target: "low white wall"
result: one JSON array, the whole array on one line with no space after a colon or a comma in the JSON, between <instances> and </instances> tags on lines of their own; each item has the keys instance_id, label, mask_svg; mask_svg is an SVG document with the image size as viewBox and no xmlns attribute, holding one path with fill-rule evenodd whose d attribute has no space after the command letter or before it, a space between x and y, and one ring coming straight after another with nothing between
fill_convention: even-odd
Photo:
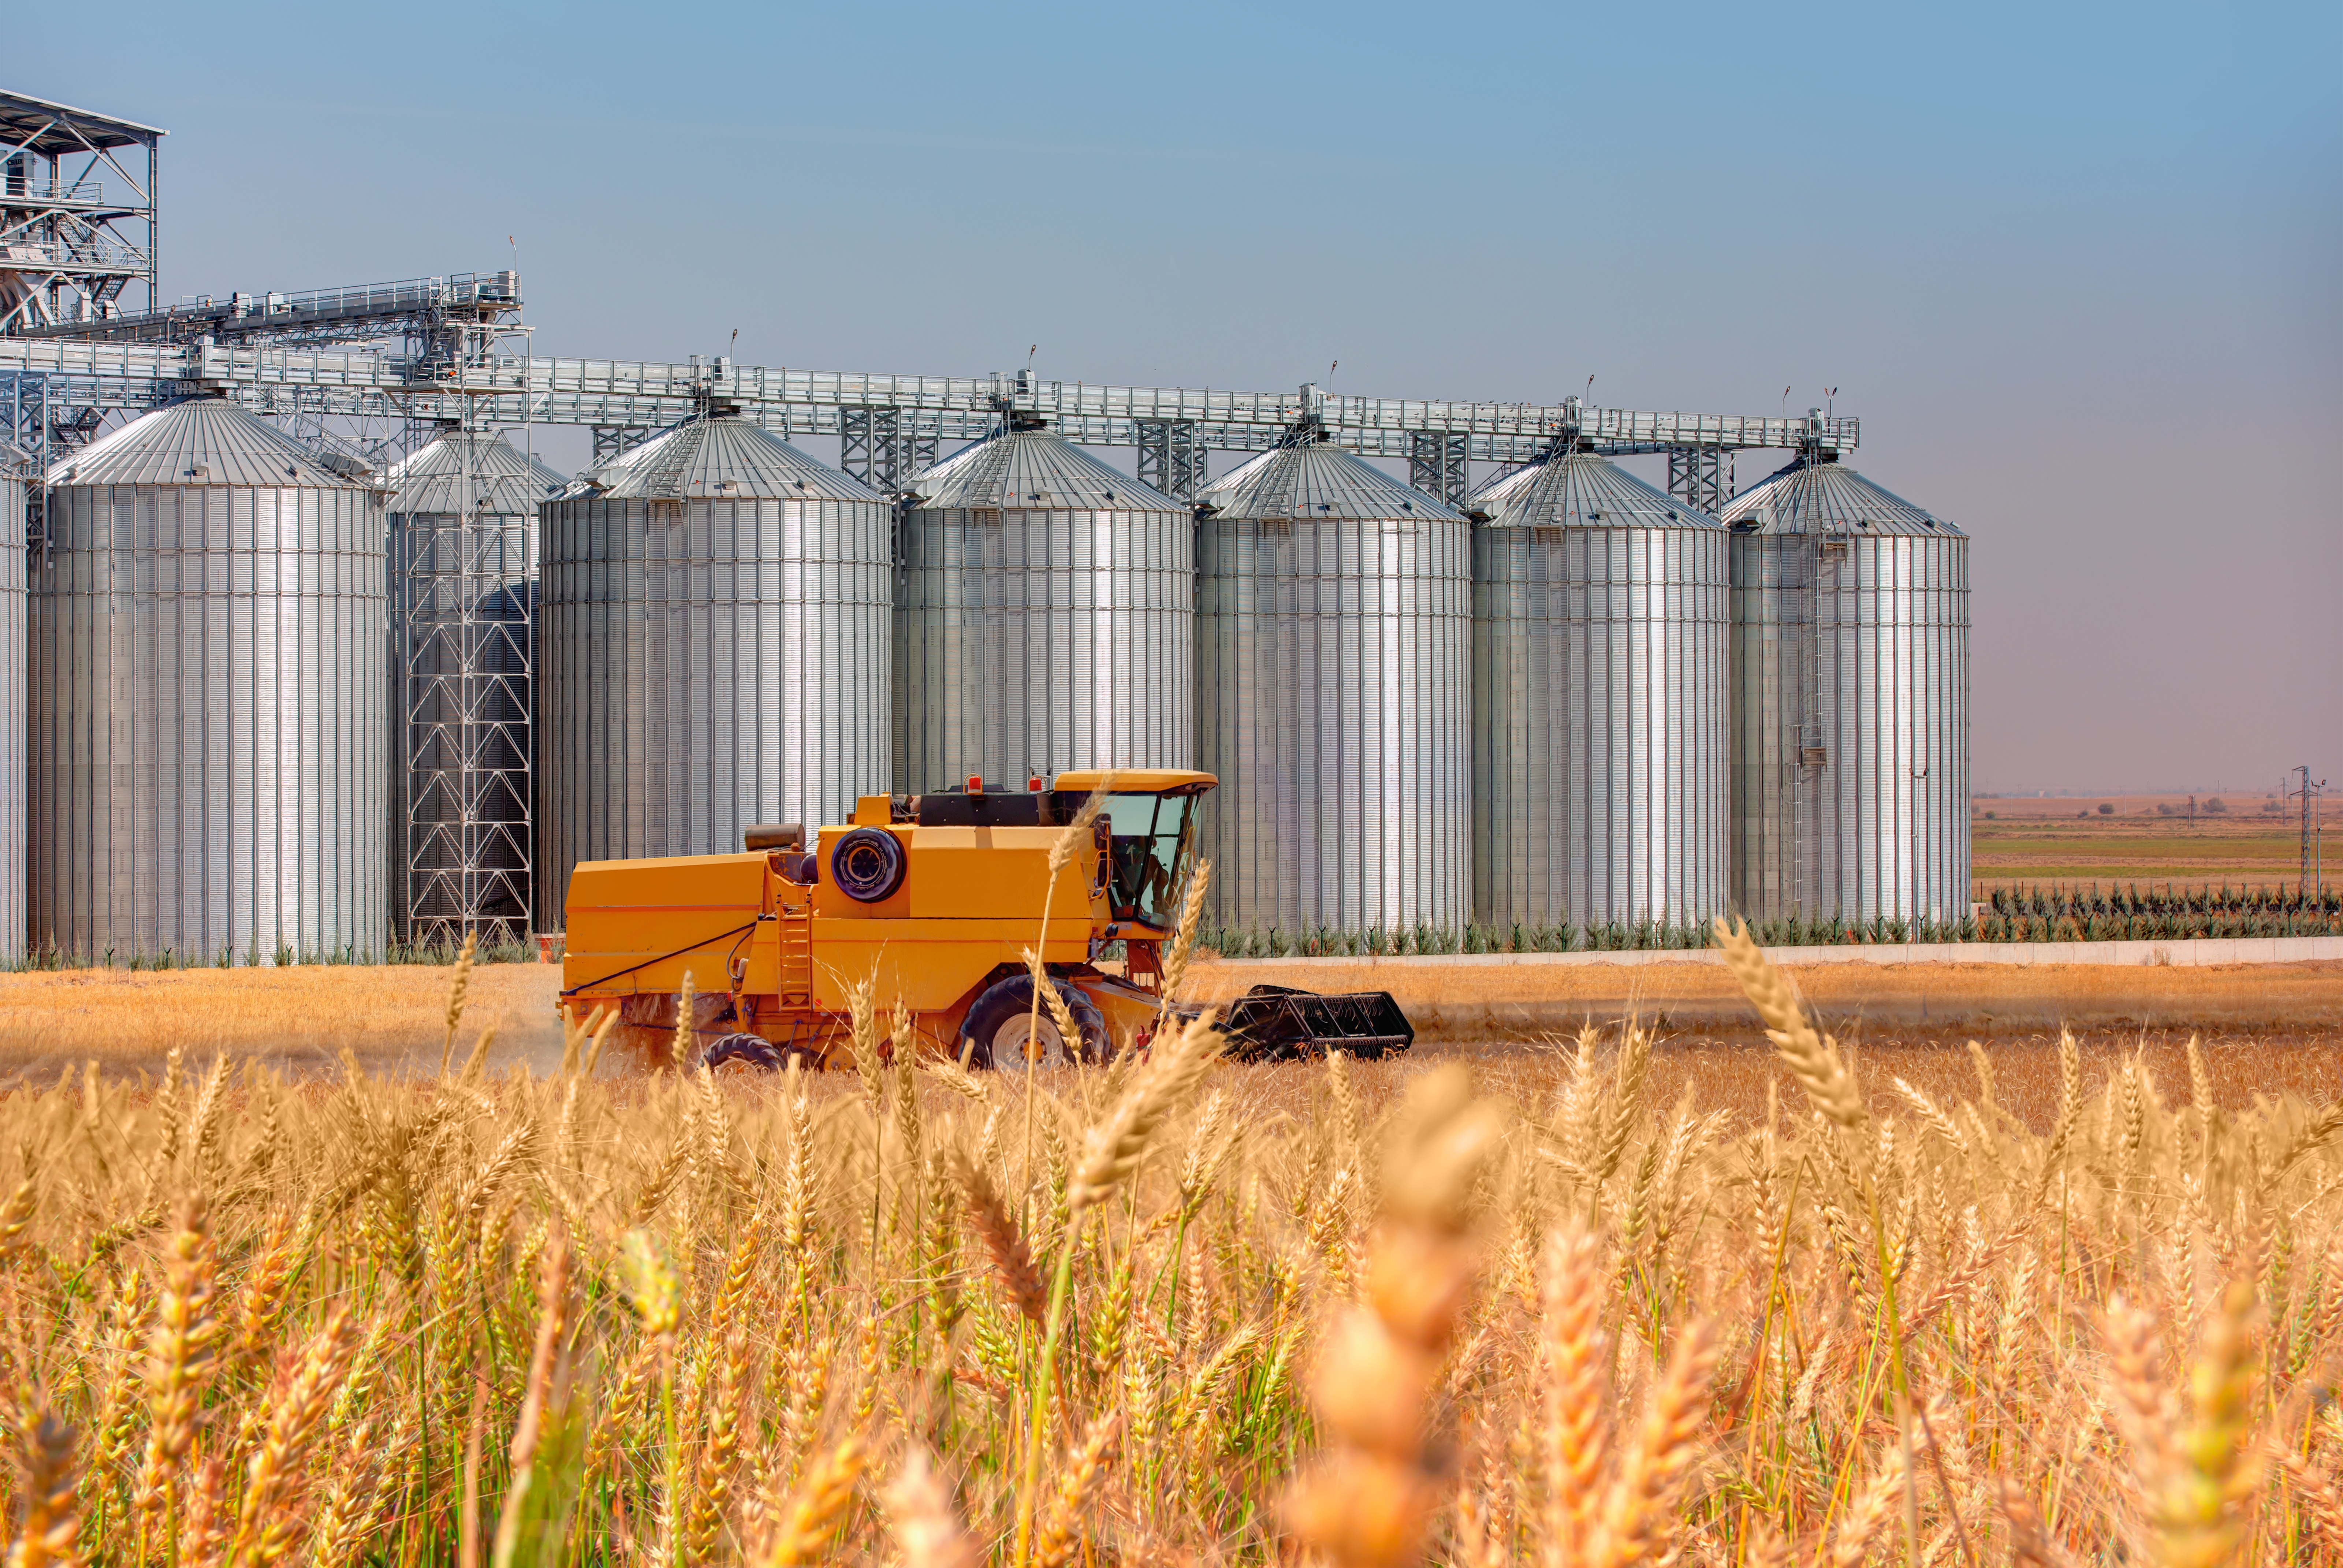
<instances>
[{"instance_id":1,"label":"low white wall","mask_svg":"<svg viewBox=\"0 0 2343 1568\"><path fill-rule=\"evenodd\" d=\"M1909 964L2079 965L2199 967L2343 960L2343 936L2247 939L2209 939L2165 941L2101 941L1839 945L1765 949L1772 961L1787 966L1834 963ZM1372 961L1428 966L1613 965L1723 961L1718 950L1710 949L1380 957ZM1219 960L1219 963L1290 966L1355 964L1369 955L1341 957Z\"/></svg>"}]
</instances>

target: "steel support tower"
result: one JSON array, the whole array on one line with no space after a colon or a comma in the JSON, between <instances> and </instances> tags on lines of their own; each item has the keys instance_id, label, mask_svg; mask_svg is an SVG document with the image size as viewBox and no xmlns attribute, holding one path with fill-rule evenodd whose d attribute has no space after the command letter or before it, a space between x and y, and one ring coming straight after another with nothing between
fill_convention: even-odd
<instances>
[{"instance_id":1,"label":"steel support tower","mask_svg":"<svg viewBox=\"0 0 2343 1568\"><path fill-rule=\"evenodd\" d=\"M470 934L485 942L526 940L532 890L534 653L529 598L536 563L534 492L517 506L511 474L483 472L482 448L501 437L475 398L455 404L456 418L410 417L404 444L410 457L440 439L454 468L433 482L436 498L402 512L390 561L397 719L395 838L399 914L407 940L455 945ZM427 356L433 387L528 331L518 322L499 317L421 324L409 345Z\"/></svg>"},{"instance_id":2,"label":"steel support tower","mask_svg":"<svg viewBox=\"0 0 2343 1568\"><path fill-rule=\"evenodd\" d=\"M140 310L151 311L160 304L156 293L156 202L160 129L13 93L0 92L0 336L101 321L123 313L126 291Z\"/></svg>"},{"instance_id":3,"label":"steel support tower","mask_svg":"<svg viewBox=\"0 0 2343 1568\"><path fill-rule=\"evenodd\" d=\"M1202 440L1194 421L1134 420L1137 455L1137 478L1164 494L1182 500L1192 500L1209 481L1209 448Z\"/></svg>"}]
</instances>

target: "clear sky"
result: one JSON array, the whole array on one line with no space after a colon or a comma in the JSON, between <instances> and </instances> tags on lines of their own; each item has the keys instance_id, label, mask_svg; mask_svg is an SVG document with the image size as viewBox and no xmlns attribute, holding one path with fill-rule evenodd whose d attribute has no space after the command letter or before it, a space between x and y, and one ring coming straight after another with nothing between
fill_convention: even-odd
<instances>
[{"instance_id":1,"label":"clear sky","mask_svg":"<svg viewBox=\"0 0 2343 1568\"><path fill-rule=\"evenodd\" d=\"M1103 6L397 5L17 7L0 25L7 86L164 126L164 294L322 286L508 266L515 236L539 353L655 359L735 349L746 363L946 375L1036 366L1049 378L1280 388L1311 379L1378 395L1553 400L1583 388L1614 406L1770 413L1822 400L1865 418L1859 469L1972 533L1976 781L1980 789L2268 786L2298 760L2343 780L2343 6ZM1745 485L1772 465L1744 454Z\"/></svg>"}]
</instances>

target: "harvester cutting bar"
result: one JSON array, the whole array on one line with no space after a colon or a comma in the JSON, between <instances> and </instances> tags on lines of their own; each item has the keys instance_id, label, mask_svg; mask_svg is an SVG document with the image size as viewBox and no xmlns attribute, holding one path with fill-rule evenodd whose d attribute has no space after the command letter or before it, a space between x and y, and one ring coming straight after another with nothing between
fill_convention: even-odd
<instances>
[{"instance_id":1,"label":"harvester cutting bar","mask_svg":"<svg viewBox=\"0 0 2343 1568\"><path fill-rule=\"evenodd\" d=\"M1263 983L1229 1005L1222 1025L1237 1043L1237 1056L1245 1060L1317 1056L1333 1049L1370 1060L1411 1048L1415 1035L1413 1027L1389 992L1321 994Z\"/></svg>"}]
</instances>

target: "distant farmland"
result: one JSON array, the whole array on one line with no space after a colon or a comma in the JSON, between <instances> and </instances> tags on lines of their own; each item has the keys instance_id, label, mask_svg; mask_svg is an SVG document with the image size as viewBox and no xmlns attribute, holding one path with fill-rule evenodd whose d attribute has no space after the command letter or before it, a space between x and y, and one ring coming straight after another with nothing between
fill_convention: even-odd
<instances>
[{"instance_id":1,"label":"distant farmland","mask_svg":"<svg viewBox=\"0 0 2343 1568\"><path fill-rule=\"evenodd\" d=\"M1984 900L1997 887L2137 884L2163 887L2294 888L2299 874L2299 819L2267 809L2267 793L2256 791L2224 797L2200 797L2191 819L2186 796L2119 796L2062 798L1978 798L1972 809L1974 897ZM2329 833L2328 858L2343 854L2343 833ZM2343 883L2339 867L2328 869L2328 887ZM2207 809L2212 799L2220 799L2224 810ZM2101 814L2100 804L2113 806L2113 813Z\"/></svg>"}]
</instances>

